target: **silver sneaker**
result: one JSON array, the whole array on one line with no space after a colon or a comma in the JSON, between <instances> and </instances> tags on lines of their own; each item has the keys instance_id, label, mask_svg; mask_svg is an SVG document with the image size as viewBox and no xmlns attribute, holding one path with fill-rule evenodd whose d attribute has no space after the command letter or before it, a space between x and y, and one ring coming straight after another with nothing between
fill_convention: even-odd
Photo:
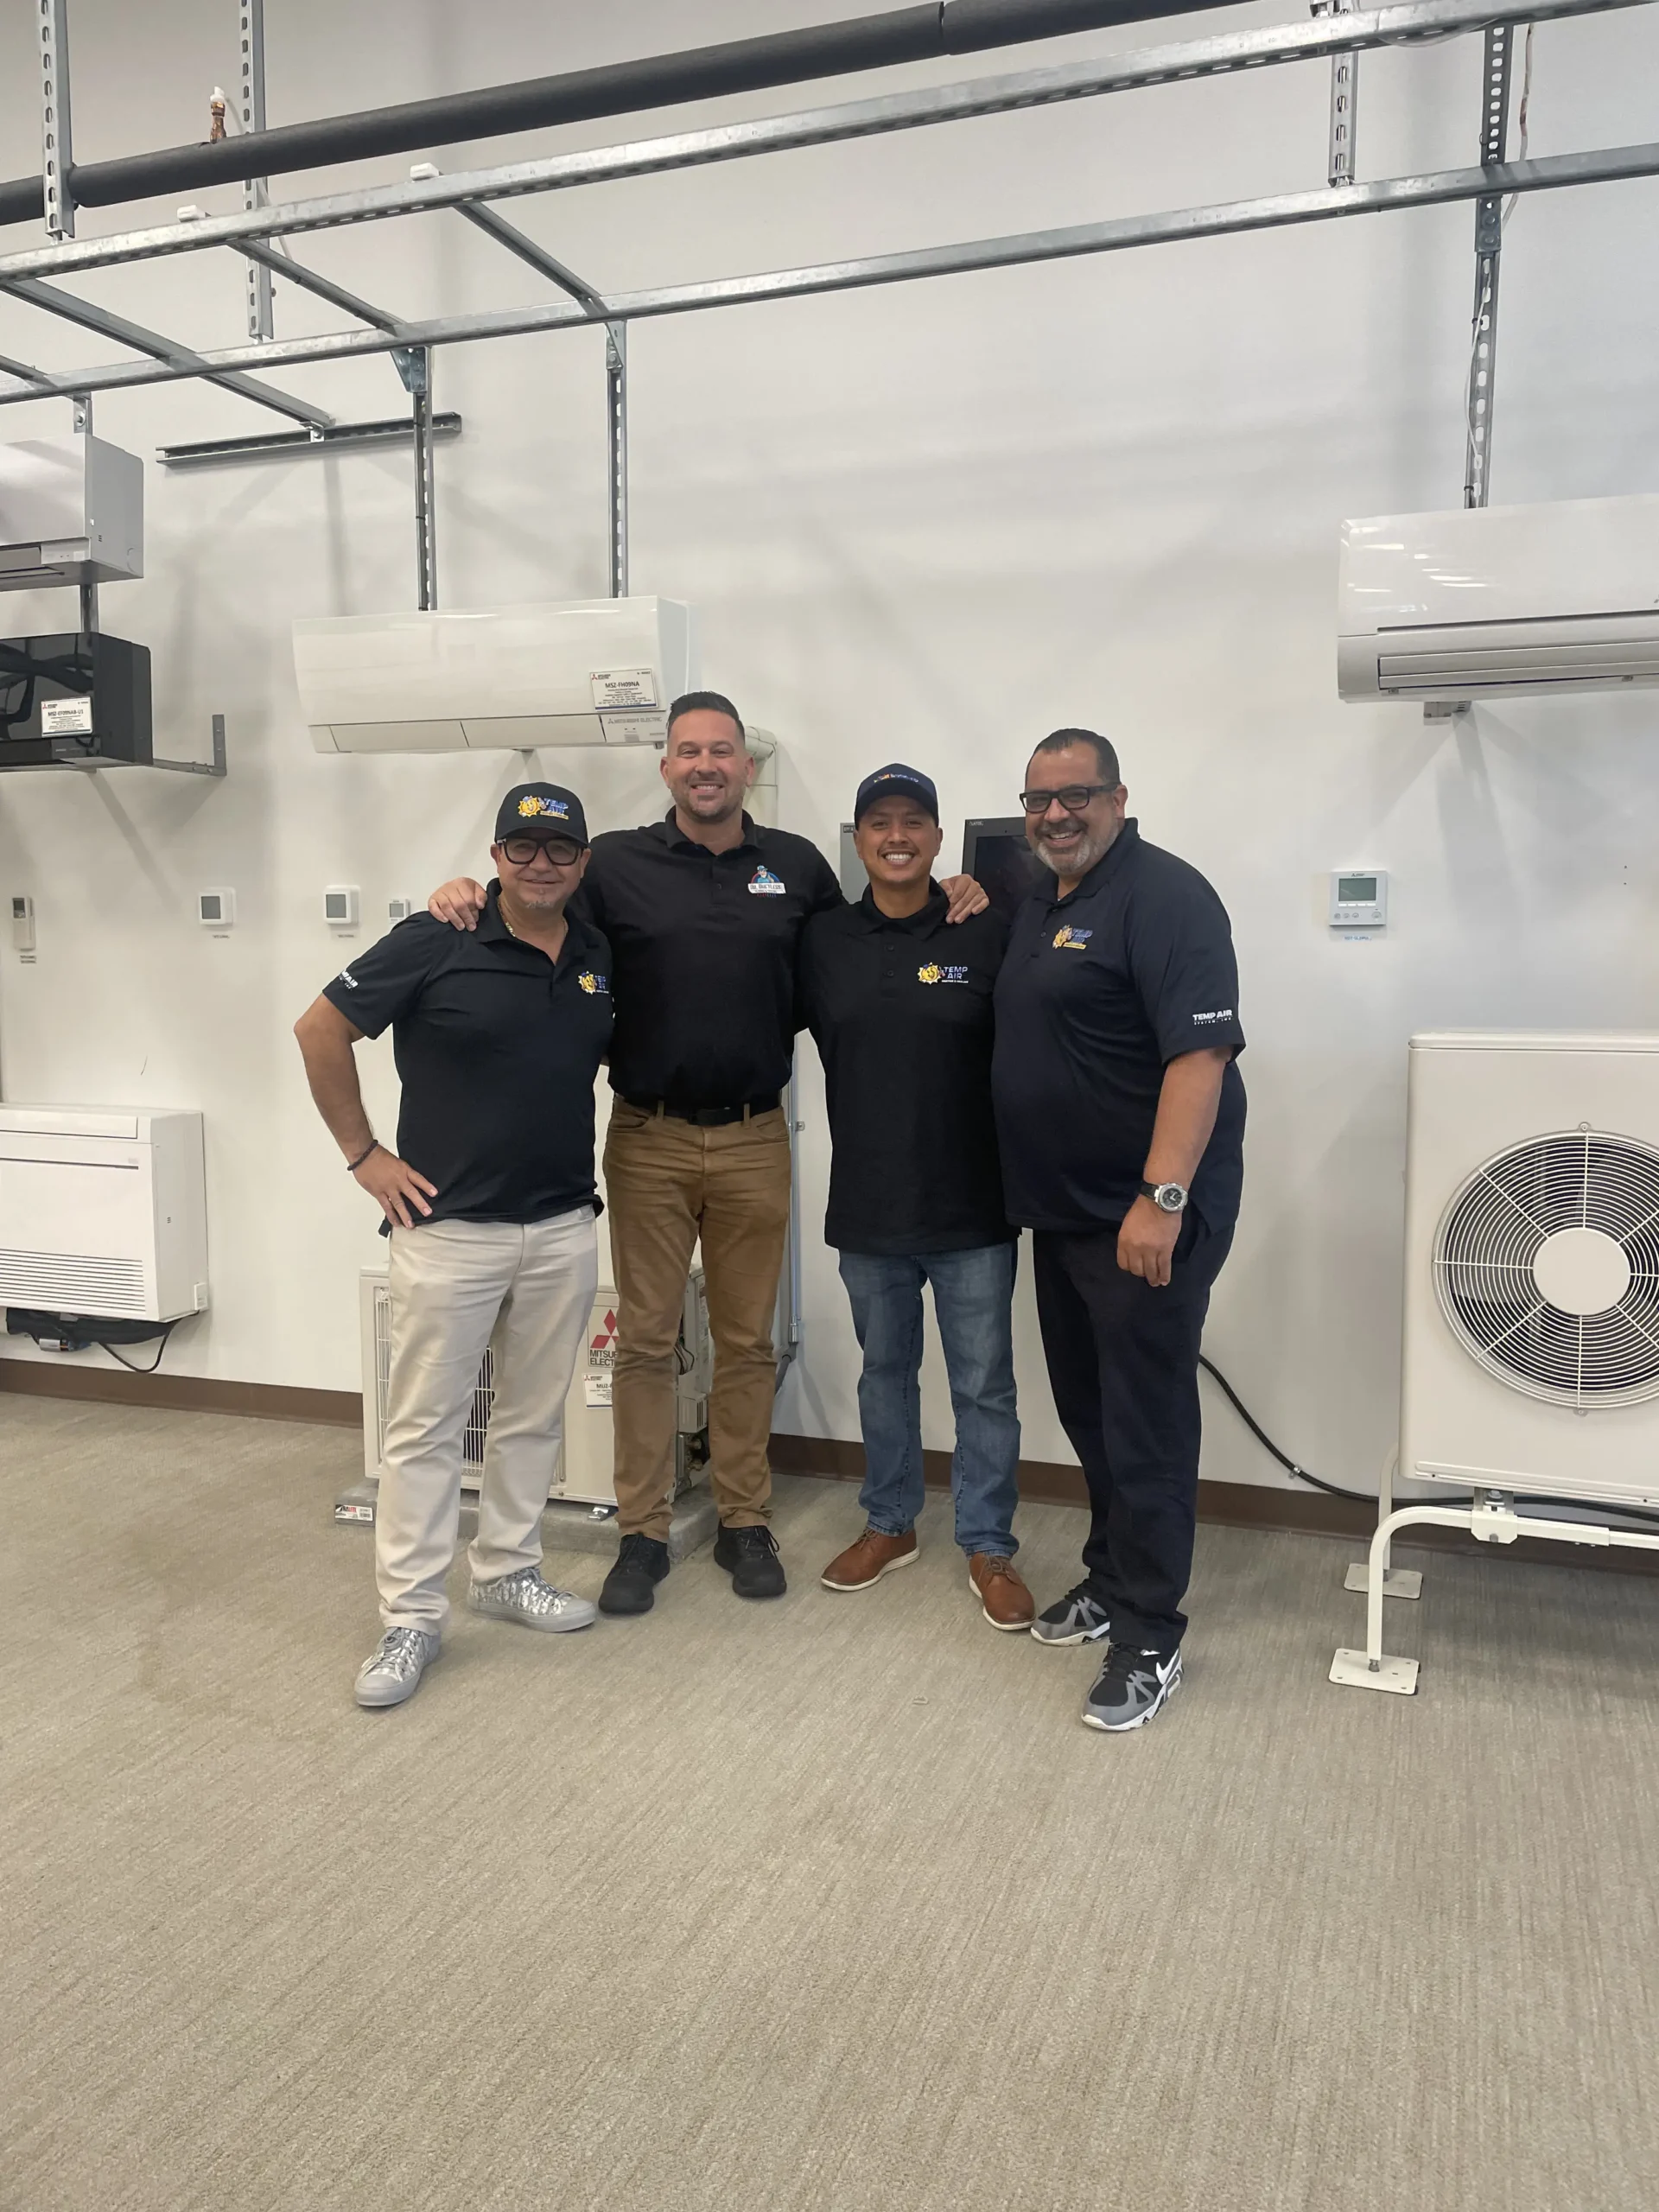
<instances>
[{"instance_id":1,"label":"silver sneaker","mask_svg":"<svg viewBox=\"0 0 1659 2212\"><path fill-rule=\"evenodd\" d=\"M440 1637L419 1630L400 1627L386 1630L377 1649L356 1675L355 1700L365 1708L391 1707L409 1700L418 1687L424 1670L439 1655Z\"/></svg>"},{"instance_id":2,"label":"silver sneaker","mask_svg":"<svg viewBox=\"0 0 1659 2212\"><path fill-rule=\"evenodd\" d=\"M584 1629L595 1620L598 1608L592 1601L550 1586L533 1566L490 1581L471 1583L467 1603L471 1611L492 1618L513 1622L540 1630L557 1632Z\"/></svg>"},{"instance_id":3,"label":"silver sneaker","mask_svg":"<svg viewBox=\"0 0 1659 2212\"><path fill-rule=\"evenodd\" d=\"M1030 1633L1039 1642L1055 1648L1103 1639L1109 1634L1109 1618L1091 1592L1090 1586L1085 1580L1044 1611L1033 1624Z\"/></svg>"}]
</instances>

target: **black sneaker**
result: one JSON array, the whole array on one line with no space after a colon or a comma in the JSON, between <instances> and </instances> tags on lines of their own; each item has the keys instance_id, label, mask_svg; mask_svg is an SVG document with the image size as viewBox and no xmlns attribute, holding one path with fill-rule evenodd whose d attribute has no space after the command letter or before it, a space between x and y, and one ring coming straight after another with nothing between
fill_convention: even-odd
<instances>
[{"instance_id":1,"label":"black sneaker","mask_svg":"<svg viewBox=\"0 0 1659 2212\"><path fill-rule=\"evenodd\" d=\"M654 1586L668 1575L671 1563L667 1544L639 1533L623 1536L617 1560L605 1579L598 1601L600 1611L611 1616L639 1615L651 1611L654 1602Z\"/></svg>"},{"instance_id":2,"label":"black sneaker","mask_svg":"<svg viewBox=\"0 0 1659 2212\"><path fill-rule=\"evenodd\" d=\"M732 1574L734 1593L744 1598L760 1599L781 1596L786 1591L786 1580L777 1544L769 1528L763 1525L734 1528L722 1525L713 1551L715 1564Z\"/></svg>"},{"instance_id":3,"label":"black sneaker","mask_svg":"<svg viewBox=\"0 0 1659 2212\"><path fill-rule=\"evenodd\" d=\"M1152 1719L1180 1685L1182 1675L1179 1649L1170 1654L1114 1646L1081 1713L1084 1724L1108 1732L1122 1732L1139 1727Z\"/></svg>"},{"instance_id":4,"label":"black sneaker","mask_svg":"<svg viewBox=\"0 0 1659 2212\"><path fill-rule=\"evenodd\" d=\"M1090 1582L1086 1579L1040 1614L1029 1631L1039 1642L1053 1647L1068 1646L1106 1637L1109 1631L1109 1620Z\"/></svg>"}]
</instances>

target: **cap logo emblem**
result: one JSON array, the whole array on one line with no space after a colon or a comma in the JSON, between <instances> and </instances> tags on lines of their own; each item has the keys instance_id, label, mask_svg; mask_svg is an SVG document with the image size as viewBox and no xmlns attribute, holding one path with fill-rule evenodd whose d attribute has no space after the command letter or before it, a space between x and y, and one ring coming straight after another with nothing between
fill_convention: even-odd
<instances>
[{"instance_id":1,"label":"cap logo emblem","mask_svg":"<svg viewBox=\"0 0 1659 2212\"><path fill-rule=\"evenodd\" d=\"M787 887L763 864L758 867L747 887L749 893L759 895L785 895Z\"/></svg>"},{"instance_id":2,"label":"cap logo emblem","mask_svg":"<svg viewBox=\"0 0 1659 2212\"><path fill-rule=\"evenodd\" d=\"M1086 946L1093 933L1092 930L1067 926L1060 927L1052 941L1055 949L1082 950Z\"/></svg>"},{"instance_id":3,"label":"cap logo emblem","mask_svg":"<svg viewBox=\"0 0 1659 2212\"><path fill-rule=\"evenodd\" d=\"M520 817L528 818L544 816L562 819L569 819L569 805L563 801L531 794L520 798L517 810Z\"/></svg>"}]
</instances>

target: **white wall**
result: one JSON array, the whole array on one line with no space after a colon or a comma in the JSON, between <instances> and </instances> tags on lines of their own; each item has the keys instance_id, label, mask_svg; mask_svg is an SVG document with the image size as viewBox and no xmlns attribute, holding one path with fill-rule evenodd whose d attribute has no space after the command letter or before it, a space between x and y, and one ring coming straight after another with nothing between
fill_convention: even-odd
<instances>
[{"instance_id":1,"label":"white wall","mask_svg":"<svg viewBox=\"0 0 1659 2212\"><path fill-rule=\"evenodd\" d=\"M1392 1440L1396 1366L1404 1041L1415 1027L1467 1023L1652 1025L1658 982L1651 856L1659 821L1655 698L1535 703L1428 730L1410 709L1341 708L1333 682L1333 554L1342 515L1459 503L1472 216L1465 207L639 325L633 331L634 582L702 610L704 674L786 741L780 819L827 845L860 773L898 753L939 778L951 817L1008 811L1031 741L1058 722L1092 722L1117 739L1142 829L1208 872L1233 912L1243 967L1251 1116L1245 1217L1214 1308L1209 1347L1277 1436L1316 1470L1369 1487ZM321 760L308 749L287 658L290 617L411 603L408 458L380 454L173 477L149 468L148 579L104 596L105 624L152 646L162 741L200 752L212 709L228 715L232 769L225 784L138 773L10 776L0 789L0 890L37 899L38 964L0 953L0 1073L7 1096L198 1104L207 1116L214 1308L168 1352L181 1372L354 1389L354 1270L378 1253L372 1217L308 1107L289 1024L339 962L318 911L325 882L359 881L366 914L482 858L493 805L517 760ZM1319 67L1198 85L531 202L508 211L595 282L620 289L1319 183L1329 77ZM1654 185L1640 183L1522 204L1506 245L1493 492L1503 501L1656 489ZM438 403L465 413L465 441L439 454L440 573L447 604L595 593L604 579L601 340L584 333L455 350L439 363ZM830 16L830 0L616 0L609 6L276 0L269 11L273 122ZM77 149L88 159L203 135L207 91L235 69L230 0L75 0ZM1540 29L1531 142L1539 153L1649 137L1659 29L1649 11ZM453 217L308 239L312 264L404 312L451 311L537 296L538 281ZM1473 158L1478 41L1363 60L1361 171L1397 174ZM855 1436L854 1347L832 1258L808 1236L806 1357L785 1391L779 1426ZM239 336L240 272L229 257L98 275L88 295L200 344ZM180 385L99 400L99 430L137 450L257 423L235 397ZM1387 942L1332 943L1322 918L1325 872L1357 861L1394 872ZM0 167L26 168L35 146L27 11L0 23ZM582 753L561 762L603 824L643 819L656 802L650 766ZM374 360L283 375L343 416L381 416L404 404L390 364ZM66 368L113 349L0 302L0 350ZM1065 1459L1027 1307L1020 1353L1028 1454ZM1218 1407L1205 1448L1211 1477L1272 1482L1275 1471ZM809 1231L823 1203L826 1141L811 1065L804 1165ZM194 890L233 883L242 919L223 943L195 924ZM72 623L66 598L0 601L6 634ZM763 113L865 89L851 83L728 103L720 114ZM1007 67L1145 43L1156 31L1028 48ZM598 124L493 149L493 158L631 135ZM330 327L334 312L279 286L283 331ZM0 436L66 427L64 407L3 410ZM364 1052L380 1125L393 1119L389 1046ZM1296 12L1262 8L1166 27L1175 35ZM935 1373L929 1441L949 1440Z\"/></svg>"}]
</instances>

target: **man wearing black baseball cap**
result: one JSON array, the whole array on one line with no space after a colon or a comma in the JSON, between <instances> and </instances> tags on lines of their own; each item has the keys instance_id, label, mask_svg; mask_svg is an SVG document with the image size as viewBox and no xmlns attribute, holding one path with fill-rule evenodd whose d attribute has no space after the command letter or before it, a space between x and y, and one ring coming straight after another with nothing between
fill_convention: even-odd
<instances>
[{"instance_id":1,"label":"man wearing black baseball cap","mask_svg":"<svg viewBox=\"0 0 1659 2212\"><path fill-rule=\"evenodd\" d=\"M1005 1631L1030 1628L1034 1600L1013 1564L1019 1448L1010 1314L1018 1238L1005 1216L991 1094L992 992L1007 941L1007 925L992 911L948 926L946 893L931 878L942 842L937 787L925 773L896 762L865 777L855 798L855 842L870 881L860 902L817 915L807 925L801 963L804 1009L824 1066L832 1159L825 1241L836 1249L863 1358L858 1395L867 1470L860 1500L868 1526L823 1572L827 1590L860 1592L916 1560L924 1486L918 1381L924 1340L923 1286L931 1282L957 1426L951 1471L956 1540L967 1558L969 1586L987 1622Z\"/></svg>"},{"instance_id":2,"label":"man wearing black baseball cap","mask_svg":"<svg viewBox=\"0 0 1659 2212\"><path fill-rule=\"evenodd\" d=\"M540 1523L560 1449L563 1410L596 1288L594 1081L611 1040L610 948L597 929L565 911L588 867L589 847L583 808L572 791L537 782L511 790L499 808L491 853L499 872L475 931L461 936L423 912L411 917L345 968L295 1025L313 1096L356 1181L380 1205L390 1241L391 1351L384 1462L375 1516L376 1567L385 1634L356 1679L359 1704L380 1708L405 1701L437 1653L448 1609L444 1587L457 1537L464 1433L485 1350L493 1351L493 1396L481 1477L469 1606L485 1617L556 1632L588 1626L596 1607L542 1579ZM353 1048L391 1026L402 1094L396 1154L376 1141L363 1107Z\"/></svg>"}]
</instances>

